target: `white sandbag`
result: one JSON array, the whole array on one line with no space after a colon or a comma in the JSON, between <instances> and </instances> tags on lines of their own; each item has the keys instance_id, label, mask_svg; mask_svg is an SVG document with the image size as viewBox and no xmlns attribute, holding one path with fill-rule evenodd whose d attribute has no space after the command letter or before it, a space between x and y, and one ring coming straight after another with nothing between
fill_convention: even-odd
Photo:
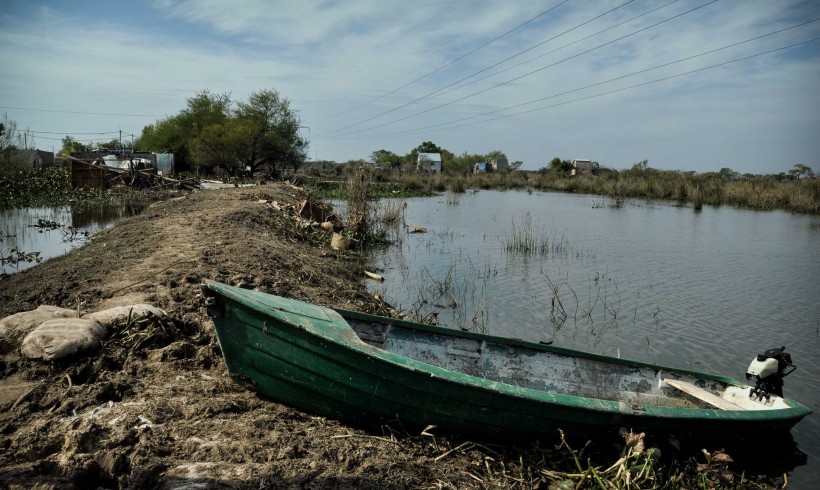
<instances>
[{"instance_id":1,"label":"white sandbag","mask_svg":"<svg viewBox=\"0 0 820 490\"><path fill-rule=\"evenodd\" d=\"M34 310L17 313L6 317L0 320L0 353L4 353L9 352L19 347L22 340L25 336L45 321L60 318L73 318L77 316L77 311L48 305L43 305Z\"/></svg>"},{"instance_id":2,"label":"white sandbag","mask_svg":"<svg viewBox=\"0 0 820 490\"><path fill-rule=\"evenodd\" d=\"M129 320L134 321L140 320L150 316L159 318L163 318L167 316L166 312L149 304L135 304L133 305L113 307L108 309L83 315L82 318L93 320L102 324L106 327L111 327L112 325L124 323Z\"/></svg>"},{"instance_id":3,"label":"white sandbag","mask_svg":"<svg viewBox=\"0 0 820 490\"><path fill-rule=\"evenodd\" d=\"M29 333L23 340L21 347L21 352L26 358L48 361L61 359L70 356L78 355L97 348L106 332L106 328L98 322L92 320L79 318L67 318L46 321Z\"/></svg>"}]
</instances>

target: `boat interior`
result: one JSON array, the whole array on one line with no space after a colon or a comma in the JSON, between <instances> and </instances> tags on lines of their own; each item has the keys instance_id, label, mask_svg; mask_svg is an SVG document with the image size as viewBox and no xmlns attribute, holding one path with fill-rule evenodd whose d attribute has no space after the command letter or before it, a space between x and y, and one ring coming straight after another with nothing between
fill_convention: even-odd
<instances>
[{"instance_id":1,"label":"boat interior","mask_svg":"<svg viewBox=\"0 0 820 490\"><path fill-rule=\"evenodd\" d=\"M559 353L514 341L507 343L497 338L476 338L461 336L458 331L438 333L414 328L405 323L369 322L351 318L346 319L358 337L367 344L401 356L459 373L516 386L548 392L625 403L634 408L649 405L669 407L732 410L760 410L789 408L782 398L774 396L759 399L750 397L750 387L730 385L717 381L653 367L639 367L613 360Z\"/></svg>"}]
</instances>

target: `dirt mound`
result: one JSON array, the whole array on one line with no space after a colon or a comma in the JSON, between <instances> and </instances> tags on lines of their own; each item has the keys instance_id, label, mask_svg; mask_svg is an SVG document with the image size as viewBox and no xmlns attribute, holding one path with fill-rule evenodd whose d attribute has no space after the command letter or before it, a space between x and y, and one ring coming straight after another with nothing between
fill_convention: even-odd
<instances>
[{"instance_id":1,"label":"dirt mound","mask_svg":"<svg viewBox=\"0 0 820 490\"><path fill-rule=\"evenodd\" d=\"M46 304L60 306L84 314L120 304L148 303L168 311L168 317L116 324L96 352L85 358L51 364L27 360L14 351L2 355L0 365L0 487L85 488L236 488L410 488L442 481L461 486L477 483L466 475L465 463L431 465L425 448L410 438L402 440L357 430L261 398L234 382L228 375L198 288L205 278L312 302L376 312L381 306L367 294L359 281L364 267L356 253L330 250L330 230L301 227L291 214L260 201L296 206L305 196L286 184L253 188L200 192L153 205L141 214L98 234L84 247L23 272L0 279L0 317Z\"/></svg>"}]
</instances>

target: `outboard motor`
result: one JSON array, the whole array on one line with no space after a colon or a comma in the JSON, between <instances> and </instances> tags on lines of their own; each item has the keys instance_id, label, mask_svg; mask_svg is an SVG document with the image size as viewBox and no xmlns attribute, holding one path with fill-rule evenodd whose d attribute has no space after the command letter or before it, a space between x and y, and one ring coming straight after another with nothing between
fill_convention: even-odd
<instances>
[{"instance_id":1,"label":"outboard motor","mask_svg":"<svg viewBox=\"0 0 820 490\"><path fill-rule=\"evenodd\" d=\"M783 398L783 378L795 370L796 366L792 364L791 355L785 352L785 346L778 348L770 349L759 355L754 359L747 370L746 376L747 380L755 380L755 385L750 392L750 397L764 398L768 399L772 394Z\"/></svg>"}]
</instances>

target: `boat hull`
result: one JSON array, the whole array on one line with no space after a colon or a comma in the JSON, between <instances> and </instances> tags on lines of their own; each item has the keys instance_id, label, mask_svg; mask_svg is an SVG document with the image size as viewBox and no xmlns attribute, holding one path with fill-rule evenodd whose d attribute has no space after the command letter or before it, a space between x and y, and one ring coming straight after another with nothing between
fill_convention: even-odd
<instances>
[{"instance_id":1,"label":"boat hull","mask_svg":"<svg viewBox=\"0 0 820 490\"><path fill-rule=\"evenodd\" d=\"M211 308L217 335L230 373L241 381L254 385L261 394L301 409L356 424L372 426L396 421L409 430L434 426L440 430L465 434L486 439L554 439L560 429L575 436L596 437L614 434L621 428L658 433L671 433L689 440L766 437L787 431L809 411L802 405L789 401L793 406L782 410L740 411L663 407L565 395L516 386L456 372L395 354L362 342L343 317L398 323L425 332L435 328L374 316L334 310L209 282L204 289L217 302ZM518 341L509 341L512 345L534 349L557 349ZM614 365L630 367L641 364L612 359ZM474 334L451 332L455 335L478 336ZM602 356L577 353L607 360Z\"/></svg>"}]
</instances>

